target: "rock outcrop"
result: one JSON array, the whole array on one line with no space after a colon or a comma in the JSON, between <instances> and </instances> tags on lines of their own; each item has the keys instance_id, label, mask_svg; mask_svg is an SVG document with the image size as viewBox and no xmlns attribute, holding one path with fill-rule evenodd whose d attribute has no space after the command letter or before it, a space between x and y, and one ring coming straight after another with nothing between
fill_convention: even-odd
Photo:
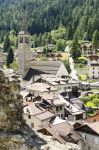
<instances>
[{"instance_id":1,"label":"rock outcrop","mask_svg":"<svg viewBox=\"0 0 99 150\"><path fill-rule=\"evenodd\" d=\"M0 150L34 150L39 149L40 145L41 143L41 145L45 143L45 141L39 138L38 137L34 131L27 125L26 124L24 120L22 115L23 113L22 102L22 98L20 94L19 95L20 87L20 82L17 78L13 78L6 76L2 70L0 70ZM38 145L39 146L35 146L35 145ZM34 143L35 140L35 144Z\"/></svg>"}]
</instances>

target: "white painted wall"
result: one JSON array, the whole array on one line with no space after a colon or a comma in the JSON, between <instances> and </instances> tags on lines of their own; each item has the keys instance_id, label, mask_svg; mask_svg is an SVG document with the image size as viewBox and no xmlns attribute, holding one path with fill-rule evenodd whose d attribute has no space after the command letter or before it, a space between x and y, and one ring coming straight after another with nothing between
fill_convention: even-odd
<instances>
[{"instance_id":1,"label":"white painted wall","mask_svg":"<svg viewBox=\"0 0 99 150\"><path fill-rule=\"evenodd\" d=\"M66 91L67 88L68 90L68 82L67 84L59 85L61 84L55 85L54 86L57 90L57 92L58 94Z\"/></svg>"},{"instance_id":2,"label":"white painted wall","mask_svg":"<svg viewBox=\"0 0 99 150\"><path fill-rule=\"evenodd\" d=\"M24 114L23 116L26 121L26 122L31 128L31 123L34 123L34 129L36 130L40 129L39 125L43 122L36 117L31 115L31 119L28 118L28 114Z\"/></svg>"},{"instance_id":3,"label":"white painted wall","mask_svg":"<svg viewBox=\"0 0 99 150\"><path fill-rule=\"evenodd\" d=\"M99 66L96 66L92 67L94 66L89 66L88 71L89 78L94 78L92 77L96 78L99 78Z\"/></svg>"},{"instance_id":4,"label":"white painted wall","mask_svg":"<svg viewBox=\"0 0 99 150\"><path fill-rule=\"evenodd\" d=\"M99 78L99 66L91 66L91 64L97 64L95 65L99 64L99 60L95 61L97 60L91 60L93 61L89 60L88 61L88 74L89 78L94 78L92 77L97 78Z\"/></svg>"},{"instance_id":5,"label":"white painted wall","mask_svg":"<svg viewBox=\"0 0 99 150\"><path fill-rule=\"evenodd\" d=\"M89 134L81 132L79 132L83 139L85 141L89 144L86 144L90 146L92 150L99 150L99 136ZM87 150L87 148L85 149Z\"/></svg>"},{"instance_id":6,"label":"white painted wall","mask_svg":"<svg viewBox=\"0 0 99 150\"><path fill-rule=\"evenodd\" d=\"M64 118L65 116L65 110L64 112L65 105L61 105L59 106L57 106L58 108L59 107L58 110L57 112L56 107L56 106L55 106L52 107L53 112L54 110L55 115L57 115L61 117L62 113ZM62 106L62 110L59 109L60 107L60 106Z\"/></svg>"},{"instance_id":7,"label":"white painted wall","mask_svg":"<svg viewBox=\"0 0 99 150\"><path fill-rule=\"evenodd\" d=\"M56 76L61 77L62 75L67 76L68 74L68 73L63 63L62 63L59 68L58 72L57 72Z\"/></svg>"}]
</instances>

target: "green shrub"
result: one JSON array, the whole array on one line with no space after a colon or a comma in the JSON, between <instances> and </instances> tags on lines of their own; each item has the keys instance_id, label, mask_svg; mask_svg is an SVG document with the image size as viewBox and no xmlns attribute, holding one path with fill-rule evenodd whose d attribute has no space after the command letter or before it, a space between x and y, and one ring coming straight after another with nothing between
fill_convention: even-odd
<instances>
[{"instance_id":1,"label":"green shrub","mask_svg":"<svg viewBox=\"0 0 99 150\"><path fill-rule=\"evenodd\" d=\"M76 63L87 64L87 59L84 57L79 57L76 61Z\"/></svg>"},{"instance_id":2,"label":"green shrub","mask_svg":"<svg viewBox=\"0 0 99 150\"><path fill-rule=\"evenodd\" d=\"M86 81L87 79L87 75L79 75L79 79L82 81Z\"/></svg>"}]
</instances>

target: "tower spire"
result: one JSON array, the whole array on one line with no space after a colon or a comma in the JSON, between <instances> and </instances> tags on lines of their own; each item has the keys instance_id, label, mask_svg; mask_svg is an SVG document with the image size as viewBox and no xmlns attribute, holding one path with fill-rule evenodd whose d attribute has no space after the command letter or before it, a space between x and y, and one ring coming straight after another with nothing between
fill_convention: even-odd
<instances>
[{"instance_id":1,"label":"tower spire","mask_svg":"<svg viewBox=\"0 0 99 150\"><path fill-rule=\"evenodd\" d=\"M24 17L21 24L21 31L27 31L27 26L26 17Z\"/></svg>"}]
</instances>

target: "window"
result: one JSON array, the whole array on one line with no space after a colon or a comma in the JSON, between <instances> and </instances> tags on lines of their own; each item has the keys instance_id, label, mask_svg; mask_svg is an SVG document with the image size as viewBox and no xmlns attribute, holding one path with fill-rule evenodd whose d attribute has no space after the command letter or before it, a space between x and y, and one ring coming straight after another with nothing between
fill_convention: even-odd
<instances>
[{"instance_id":1,"label":"window","mask_svg":"<svg viewBox=\"0 0 99 150\"><path fill-rule=\"evenodd\" d=\"M60 110L62 110L62 106L60 106Z\"/></svg>"},{"instance_id":2,"label":"window","mask_svg":"<svg viewBox=\"0 0 99 150\"><path fill-rule=\"evenodd\" d=\"M58 111L58 107L56 107L56 111Z\"/></svg>"},{"instance_id":3,"label":"window","mask_svg":"<svg viewBox=\"0 0 99 150\"><path fill-rule=\"evenodd\" d=\"M99 140L98 137L95 137L95 144L99 144Z\"/></svg>"},{"instance_id":4,"label":"window","mask_svg":"<svg viewBox=\"0 0 99 150\"><path fill-rule=\"evenodd\" d=\"M94 66L93 69L94 71Z\"/></svg>"},{"instance_id":5,"label":"window","mask_svg":"<svg viewBox=\"0 0 99 150\"><path fill-rule=\"evenodd\" d=\"M34 123L31 123L31 127L34 128Z\"/></svg>"},{"instance_id":6,"label":"window","mask_svg":"<svg viewBox=\"0 0 99 150\"><path fill-rule=\"evenodd\" d=\"M29 107L28 109L27 107L27 112L30 113Z\"/></svg>"},{"instance_id":7,"label":"window","mask_svg":"<svg viewBox=\"0 0 99 150\"><path fill-rule=\"evenodd\" d=\"M25 37L25 43L29 43L29 38L27 37Z\"/></svg>"},{"instance_id":8,"label":"window","mask_svg":"<svg viewBox=\"0 0 99 150\"><path fill-rule=\"evenodd\" d=\"M83 139L86 140L86 134L83 133L82 136Z\"/></svg>"},{"instance_id":9,"label":"window","mask_svg":"<svg viewBox=\"0 0 99 150\"><path fill-rule=\"evenodd\" d=\"M23 37L20 37L20 43L23 43Z\"/></svg>"},{"instance_id":10,"label":"window","mask_svg":"<svg viewBox=\"0 0 99 150\"><path fill-rule=\"evenodd\" d=\"M61 118L63 118L63 114L61 114Z\"/></svg>"},{"instance_id":11,"label":"window","mask_svg":"<svg viewBox=\"0 0 99 150\"><path fill-rule=\"evenodd\" d=\"M57 116L60 117L60 114Z\"/></svg>"},{"instance_id":12,"label":"window","mask_svg":"<svg viewBox=\"0 0 99 150\"><path fill-rule=\"evenodd\" d=\"M84 139L85 138L85 134L82 133L82 138Z\"/></svg>"},{"instance_id":13,"label":"window","mask_svg":"<svg viewBox=\"0 0 99 150\"><path fill-rule=\"evenodd\" d=\"M65 114L65 117L68 117L68 114Z\"/></svg>"},{"instance_id":14,"label":"window","mask_svg":"<svg viewBox=\"0 0 99 150\"><path fill-rule=\"evenodd\" d=\"M56 111L62 110L62 106L58 106L60 107L56 107Z\"/></svg>"},{"instance_id":15,"label":"window","mask_svg":"<svg viewBox=\"0 0 99 150\"><path fill-rule=\"evenodd\" d=\"M93 73L94 75L94 70Z\"/></svg>"},{"instance_id":16,"label":"window","mask_svg":"<svg viewBox=\"0 0 99 150\"><path fill-rule=\"evenodd\" d=\"M28 115L28 118L31 119L31 115Z\"/></svg>"}]
</instances>

